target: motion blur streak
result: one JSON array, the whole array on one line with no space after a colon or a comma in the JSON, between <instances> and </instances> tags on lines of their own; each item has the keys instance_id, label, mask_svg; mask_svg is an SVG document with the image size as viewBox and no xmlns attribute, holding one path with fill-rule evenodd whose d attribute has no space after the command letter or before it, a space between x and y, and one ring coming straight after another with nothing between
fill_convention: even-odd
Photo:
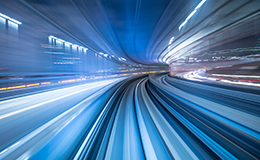
<instances>
[{"instance_id":1,"label":"motion blur streak","mask_svg":"<svg viewBox=\"0 0 260 160\"><path fill-rule=\"evenodd\" d=\"M64 160L90 160L94 159L103 160L165 160L170 159L183 160L240 159L244 160L260 159L260 0L0 0L0 160Z\"/></svg>"},{"instance_id":2,"label":"motion blur streak","mask_svg":"<svg viewBox=\"0 0 260 160\"><path fill-rule=\"evenodd\" d=\"M84 97L89 97L87 100L88 104L91 100L91 96L94 93L103 88L106 89L108 85L116 82L121 79L115 79L98 82L85 84L67 88L50 91L32 95L7 100L1 102L1 113L8 113L1 116L0 122L1 128L1 149L5 148L0 154L0 158L9 157L16 156L18 155L14 155L21 150L25 149L28 142L31 141L38 142L40 134L45 134L51 132L46 129L55 126L50 130L55 133L57 129L65 123L66 125L66 117L68 118L72 116L78 110L82 110L82 102L80 102L86 98ZM30 121L30 119L36 119L27 124L26 128L21 130L19 125L23 124L25 122ZM11 130L11 131L15 133L11 136L6 134L3 134ZM14 145L11 145L17 138L21 140ZM36 111L35 109L36 107L42 107ZM19 122L14 121L19 117ZM63 122L55 122L61 119ZM48 140L48 136L44 135ZM83 103L85 108L86 103ZM52 112L45 112L49 110ZM58 125L54 123L61 123ZM12 154L8 157L8 156L11 152ZM49 137L51 134L49 133Z\"/></svg>"},{"instance_id":3,"label":"motion blur streak","mask_svg":"<svg viewBox=\"0 0 260 160\"><path fill-rule=\"evenodd\" d=\"M5 135L5 143L1 143L1 159L28 159L80 159L200 159L259 159L260 147L260 128L258 124L260 120L260 102L259 90L252 89L244 91L239 88L232 86L223 88L222 84L213 85L203 82L196 82L172 77L166 74L159 74L147 76L138 76L120 80L118 79L96 83L99 87L91 91L91 83L85 90L86 95L90 95L90 92L97 92L82 102L75 99L76 106L64 111L49 118L45 115L45 119L49 119L47 123L43 123L37 127L31 124L31 132L25 132L23 133L16 128L10 128L19 132L15 135ZM51 101L52 110L58 105L56 101ZM24 98L16 98L22 101L27 100L27 103L33 103L28 100ZM35 115L28 112L23 114L30 117ZM58 97L68 94L63 90L61 95L56 95ZM20 140L12 144L17 137L21 137ZM6 124L1 131L9 129ZM104 88L103 86L110 83L112 84ZM9 103L15 103L15 101L9 101ZM13 125L19 125L17 121ZM72 87L67 90L73 91ZM54 92L61 92L59 89ZM20 120L24 121L25 117ZM40 110L40 114L44 113ZM3 123L3 118L0 122Z\"/></svg>"},{"instance_id":4,"label":"motion blur streak","mask_svg":"<svg viewBox=\"0 0 260 160\"><path fill-rule=\"evenodd\" d=\"M37 104L24 108L18 110L13 108L15 107L13 106L17 106L15 105L19 104L21 108L21 106L24 102L20 100L17 103L17 100L15 99L11 100L13 101L11 105L10 102L2 101L1 104L2 104L0 109L5 108L6 110L6 108L10 109L11 108L15 110L15 111L6 114L0 115L0 120L7 117L12 116L19 113L29 110L34 108L39 107L45 104L59 100L81 92L102 86L106 85L112 82L109 81L105 83L104 82L100 82L84 85L79 86L75 87L72 87L64 89L56 90L55 93L51 92L44 93L44 96L41 92L41 94L36 94L32 96L23 97L24 100L27 101L27 99L31 99L33 97L38 97L32 102L35 102L35 100L38 100L39 96L44 98L49 97L51 97L50 101L45 99L45 101L40 103L38 101ZM53 97L57 96L58 95L60 96L56 98ZM80 90L79 90L80 88L85 88ZM59 93L63 93L61 94L59 95ZM5 111L1 112L4 113ZM28 104L29 103L25 104L28 105Z\"/></svg>"}]
</instances>

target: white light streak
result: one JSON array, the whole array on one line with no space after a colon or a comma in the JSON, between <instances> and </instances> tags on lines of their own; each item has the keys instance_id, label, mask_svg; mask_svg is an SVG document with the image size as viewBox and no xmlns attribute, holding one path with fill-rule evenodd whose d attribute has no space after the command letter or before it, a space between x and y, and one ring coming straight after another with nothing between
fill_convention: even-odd
<instances>
[{"instance_id":1,"label":"white light streak","mask_svg":"<svg viewBox=\"0 0 260 160\"><path fill-rule=\"evenodd\" d=\"M175 37L172 37L170 40L168 45L171 45ZM170 48L170 46L167 47Z\"/></svg>"},{"instance_id":2,"label":"white light streak","mask_svg":"<svg viewBox=\"0 0 260 160\"><path fill-rule=\"evenodd\" d=\"M57 116L41 126L28 134L22 138L17 142L16 143L0 152L0 159L2 159L13 152L13 151L17 149L26 143L37 135L44 131L44 130L52 125L66 115L67 115L72 111L79 107L84 103L90 99L90 97L89 97L76 105ZM62 92L68 89L70 90L74 88L85 88L81 90L70 94L75 94L81 92L85 90L91 89L99 87L102 87L112 83L116 81L118 81L118 79L113 79L115 80L107 80L99 82L96 82L85 85L81 85L77 87L71 87L54 91L44 92L46 93L41 93L36 96L37 95L32 95L24 97L16 98L10 100L2 101L2 103L14 101L23 99L27 99L35 96L38 97L39 95L48 94L52 94L52 92ZM70 122L85 109L83 108L80 110L79 110L76 112L68 119L66 124L62 126L59 126L60 128L61 129L56 132L57 133L63 128ZM66 95L62 96L64 98L69 95ZM58 97L54 99L58 100L60 98ZM54 97L52 96L50 95L50 97ZM23 159L25 158L21 158L19 159Z\"/></svg>"},{"instance_id":3,"label":"white light streak","mask_svg":"<svg viewBox=\"0 0 260 160\"><path fill-rule=\"evenodd\" d=\"M126 61L126 59L122 57L121 56L121 60Z\"/></svg>"},{"instance_id":4,"label":"white light streak","mask_svg":"<svg viewBox=\"0 0 260 160\"><path fill-rule=\"evenodd\" d=\"M206 1L207 0L203 0L196 6L195 10L199 9Z\"/></svg>"},{"instance_id":5,"label":"white light streak","mask_svg":"<svg viewBox=\"0 0 260 160\"><path fill-rule=\"evenodd\" d=\"M250 78L260 78L260 76L252 75L233 75L219 74L211 74L214 76L228 77L237 77Z\"/></svg>"},{"instance_id":6,"label":"white light streak","mask_svg":"<svg viewBox=\"0 0 260 160\"><path fill-rule=\"evenodd\" d=\"M186 19L187 22L194 14L195 14L197 10L195 10L191 13L190 14Z\"/></svg>"},{"instance_id":7,"label":"white light streak","mask_svg":"<svg viewBox=\"0 0 260 160\"><path fill-rule=\"evenodd\" d=\"M185 20L179 27L179 30L181 30L181 29L188 21L197 11L206 1L207 0L202 0L196 7L189 15Z\"/></svg>"},{"instance_id":8,"label":"white light streak","mask_svg":"<svg viewBox=\"0 0 260 160\"><path fill-rule=\"evenodd\" d=\"M179 27L179 31L187 22L186 19Z\"/></svg>"}]
</instances>

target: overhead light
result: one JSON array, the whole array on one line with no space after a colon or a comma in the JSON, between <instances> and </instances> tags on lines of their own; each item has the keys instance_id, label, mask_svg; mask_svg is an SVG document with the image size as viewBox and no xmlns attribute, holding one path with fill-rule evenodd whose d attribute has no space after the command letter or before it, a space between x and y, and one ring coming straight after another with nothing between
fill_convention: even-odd
<instances>
[{"instance_id":1,"label":"overhead light","mask_svg":"<svg viewBox=\"0 0 260 160\"><path fill-rule=\"evenodd\" d=\"M0 16L15 23L21 25L23 23L21 22L20 22L8 16L1 13L0 12Z\"/></svg>"},{"instance_id":2,"label":"overhead light","mask_svg":"<svg viewBox=\"0 0 260 160\"><path fill-rule=\"evenodd\" d=\"M59 39L53 36L49 36L49 38L54 39Z\"/></svg>"},{"instance_id":3,"label":"overhead light","mask_svg":"<svg viewBox=\"0 0 260 160\"><path fill-rule=\"evenodd\" d=\"M121 60L126 61L126 59L122 57L121 58L117 58L121 61L123 61Z\"/></svg>"},{"instance_id":4,"label":"overhead light","mask_svg":"<svg viewBox=\"0 0 260 160\"><path fill-rule=\"evenodd\" d=\"M83 47L69 42L64 40L51 35L47 38L52 39L54 39L59 42L64 43L66 44L64 45L70 45L74 48L78 48L77 47L80 49L84 49L86 51L89 49L84 47Z\"/></svg>"},{"instance_id":5,"label":"overhead light","mask_svg":"<svg viewBox=\"0 0 260 160\"><path fill-rule=\"evenodd\" d=\"M65 42L66 45L73 45L73 44L69 42Z\"/></svg>"},{"instance_id":6,"label":"overhead light","mask_svg":"<svg viewBox=\"0 0 260 160\"><path fill-rule=\"evenodd\" d=\"M62 43L63 43L66 42L60 39L55 40Z\"/></svg>"},{"instance_id":7,"label":"overhead light","mask_svg":"<svg viewBox=\"0 0 260 160\"><path fill-rule=\"evenodd\" d=\"M127 61L126 60L126 59L122 57L121 56L121 60Z\"/></svg>"},{"instance_id":8,"label":"overhead light","mask_svg":"<svg viewBox=\"0 0 260 160\"><path fill-rule=\"evenodd\" d=\"M181 29L188 21L196 12L206 1L207 0L202 0L196 7L188 16L185 20L184 22L181 22L183 23L179 26L179 30L181 30Z\"/></svg>"}]
</instances>

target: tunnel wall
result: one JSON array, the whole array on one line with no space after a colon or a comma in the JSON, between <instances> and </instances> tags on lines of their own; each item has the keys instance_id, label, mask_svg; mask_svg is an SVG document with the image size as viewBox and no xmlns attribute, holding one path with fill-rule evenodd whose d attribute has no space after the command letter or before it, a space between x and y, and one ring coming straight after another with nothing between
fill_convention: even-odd
<instances>
[{"instance_id":1,"label":"tunnel wall","mask_svg":"<svg viewBox=\"0 0 260 160\"><path fill-rule=\"evenodd\" d=\"M0 64L0 74L27 72L102 72L116 70L121 66L112 62L105 58L100 56L90 49L84 52L78 47L86 47L58 29L24 6L14 1L6 1L1 3L0 9L1 13L22 23L20 24L15 23L8 18L0 17L0 57L1 55ZM65 46L57 43L50 43L49 36L52 35L78 46L74 49L66 49Z\"/></svg>"},{"instance_id":2,"label":"tunnel wall","mask_svg":"<svg viewBox=\"0 0 260 160\"><path fill-rule=\"evenodd\" d=\"M171 67L176 67L176 64L185 66L191 64L198 63L206 63L208 67L218 66L217 63L221 63L224 61L232 61L236 60L240 63L246 59L256 57L260 52L260 11L259 9L260 1L250 1L243 0L239 1L220 1L207 1L201 10L197 13L194 16L180 32L180 34L164 53L161 55L169 55L164 57L165 59ZM203 64L200 66L205 67L205 65ZM182 69L182 67L177 67Z\"/></svg>"}]
</instances>

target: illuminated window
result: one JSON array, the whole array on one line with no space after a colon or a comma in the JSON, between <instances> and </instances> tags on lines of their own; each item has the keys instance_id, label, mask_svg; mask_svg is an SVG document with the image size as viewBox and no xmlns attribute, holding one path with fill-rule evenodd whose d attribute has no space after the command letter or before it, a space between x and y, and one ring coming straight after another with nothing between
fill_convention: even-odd
<instances>
[{"instance_id":1,"label":"illuminated window","mask_svg":"<svg viewBox=\"0 0 260 160\"><path fill-rule=\"evenodd\" d=\"M21 25L22 23L8 16L1 13L0 14L0 23L4 25L9 25L7 26L10 28L16 30L18 30L18 25ZM6 23L7 20L7 24Z\"/></svg>"},{"instance_id":2,"label":"illuminated window","mask_svg":"<svg viewBox=\"0 0 260 160\"><path fill-rule=\"evenodd\" d=\"M71 43L61 39L53 36L49 36L48 38L50 43L52 41L53 43L51 44L54 45L60 46L64 47L66 52L71 52L71 51L75 53L86 53L88 49L89 48L87 48L74 44ZM55 42L56 40L56 43L53 42Z\"/></svg>"},{"instance_id":3,"label":"illuminated window","mask_svg":"<svg viewBox=\"0 0 260 160\"><path fill-rule=\"evenodd\" d=\"M6 19L1 17L0 18L0 24L5 25L6 25Z\"/></svg>"},{"instance_id":4,"label":"illuminated window","mask_svg":"<svg viewBox=\"0 0 260 160\"><path fill-rule=\"evenodd\" d=\"M10 21L8 21L8 26L13 29L18 30L18 24L14 23Z\"/></svg>"}]
</instances>

